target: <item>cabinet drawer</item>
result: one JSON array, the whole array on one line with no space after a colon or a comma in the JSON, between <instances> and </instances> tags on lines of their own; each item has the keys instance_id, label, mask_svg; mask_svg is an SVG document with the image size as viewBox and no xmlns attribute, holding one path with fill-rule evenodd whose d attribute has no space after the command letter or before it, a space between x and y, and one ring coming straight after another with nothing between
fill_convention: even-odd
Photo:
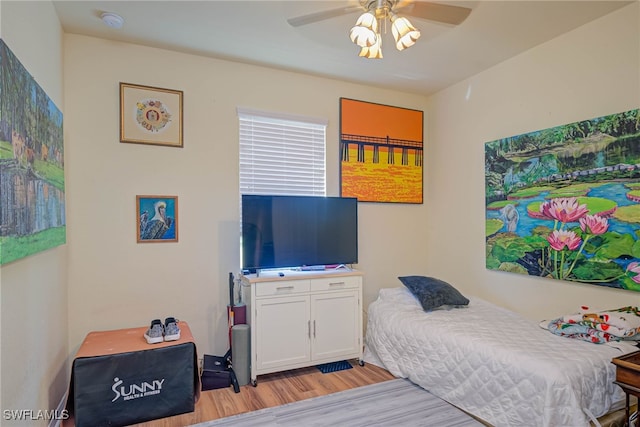
<instances>
[{"instance_id":1,"label":"cabinet drawer","mask_svg":"<svg viewBox=\"0 0 640 427\"><path fill-rule=\"evenodd\" d=\"M308 292L310 288L310 280L285 280L287 281L265 282L256 283L256 297L266 296L281 295L304 292Z\"/></svg>"},{"instance_id":2,"label":"cabinet drawer","mask_svg":"<svg viewBox=\"0 0 640 427\"><path fill-rule=\"evenodd\" d=\"M350 289L357 288L361 282L361 278L358 276L344 276L340 277L330 277L315 279L311 279L311 291L322 291L331 290Z\"/></svg>"}]
</instances>

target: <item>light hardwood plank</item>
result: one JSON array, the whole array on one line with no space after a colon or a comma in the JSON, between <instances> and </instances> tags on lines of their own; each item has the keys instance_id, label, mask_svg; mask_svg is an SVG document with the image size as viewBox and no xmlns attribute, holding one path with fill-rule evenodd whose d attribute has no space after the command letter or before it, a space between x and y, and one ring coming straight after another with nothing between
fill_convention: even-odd
<instances>
[{"instance_id":1,"label":"light hardwood plank","mask_svg":"<svg viewBox=\"0 0 640 427\"><path fill-rule=\"evenodd\" d=\"M389 380L395 378L388 371L370 364L359 366L356 361L351 361L353 368L345 370L324 374L314 367L300 369L271 374L258 377L258 384L256 388L250 385L242 386L240 393L235 393L231 387L206 391L202 392L193 412L164 418L134 425L138 427L181 427L206 421L288 403Z\"/></svg>"}]
</instances>

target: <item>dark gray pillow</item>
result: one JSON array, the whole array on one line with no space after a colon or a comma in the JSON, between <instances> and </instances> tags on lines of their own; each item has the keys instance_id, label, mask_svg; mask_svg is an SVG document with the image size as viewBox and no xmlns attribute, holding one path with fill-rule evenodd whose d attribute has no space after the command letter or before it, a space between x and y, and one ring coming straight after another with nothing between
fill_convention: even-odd
<instances>
[{"instance_id":1,"label":"dark gray pillow","mask_svg":"<svg viewBox=\"0 0 640 427\"><path fill-rule=\"evenodd\" d=\"M418 300L425 311L430 311L446 305L459 307L468 305L469 300L465 297L456 289L451 285L441 280L432 277L418 276L406 276L397 278L405 285Z\"/></svg>"}]
</instances>

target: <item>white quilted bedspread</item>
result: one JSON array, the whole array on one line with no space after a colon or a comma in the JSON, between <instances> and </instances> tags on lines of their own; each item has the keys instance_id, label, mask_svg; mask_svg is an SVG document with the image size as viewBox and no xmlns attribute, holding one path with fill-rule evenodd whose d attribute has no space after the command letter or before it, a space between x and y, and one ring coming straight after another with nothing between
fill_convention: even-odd
<instances>
[{"instance_id":1,"label":"white quilted bedspread","mask_svg":"<svg viewBox=\"0 0 640 427\"><path fill-rule=\"evenodd\" d=\"M381 289L378 299L369 306L364 360L387 369L395 376L409 379L439 397L495 426L568 427L589 425L589 413L598 418L624 402L624 394L620 388L612 383L615 379L615 368L610 359L638 349L628 343L617 344L619 348L603 344L594 344L555 335L517 314L477 298L470 297L469 307L434 311L425 313L419 303L405 287Z\"/></svg>"}]
</instances>

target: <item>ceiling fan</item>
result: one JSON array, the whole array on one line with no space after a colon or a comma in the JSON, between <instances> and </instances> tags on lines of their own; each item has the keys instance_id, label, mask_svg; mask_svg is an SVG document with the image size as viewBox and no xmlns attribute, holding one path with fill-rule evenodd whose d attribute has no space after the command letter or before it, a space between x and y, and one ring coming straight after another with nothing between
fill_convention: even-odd
<instances>
[{"instance_id":1,"label":"ceiling fan","mask_svg":"<svg viewBox=\"0 0 640 427\"><path fill-rule=\"evenodd\" d=\"M399 14L406 15L421 19L452 25L459 25L469 16L471 9L463 7L423 1L403 0L359 0L359 4L321 11L288 19L288 23L293 27L297 27L357 12L363 12L350 32L350 37L353 42L361 47L360 56L377 59L382 58L382 52L381 48L382 40L378 29L387 18L392 22L392 30L397 49L402 50L413 45L420 36L420 32L412 25L406 17L400 17Z\"/></svg>"}]
</instances>

